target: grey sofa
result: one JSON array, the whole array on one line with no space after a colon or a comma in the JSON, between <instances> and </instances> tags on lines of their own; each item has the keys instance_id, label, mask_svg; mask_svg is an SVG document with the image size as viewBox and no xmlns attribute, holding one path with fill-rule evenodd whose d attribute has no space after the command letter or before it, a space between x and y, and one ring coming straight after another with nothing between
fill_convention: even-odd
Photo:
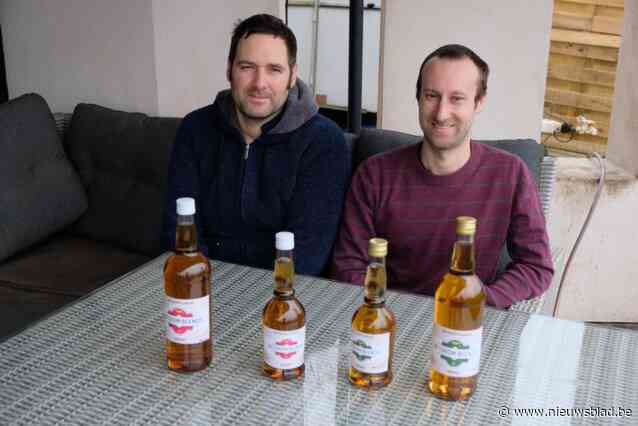
<instances>
[{"instance_id":1,"label":"grey sofa","mask_svg":"<svg viewBox=\"0 0 638 426\"><path fill-rule=\"evenodd\" d=\"M79 104L71 114L57 114L57 122L43 98L34 94L22 96L0 106L0 241L0 339L22 328L31 322L84 295L153 258L162 252L159 241L164 190L171 146L180 120L176 118L150 118L143 114L119 112L95 105Z\"/></svg>"},{"instance_id":2,"label":"grey sofa","mask_svg":"<svg viewBox=\"0 0 638 426\"><path fill-rule=\"evenodd\" d=\"M117 111L91 104L79 104L71 114L52 114L44 98L30 93L0 106L0 275L0 340L73 300L83 296L160 254L160 231L166 175L172 143L180 122L179 118L153 118L142 114ZM418 143L418 137L388 130L364 129L360 135L345 134L352 153L353 169L368 156L408 143ZM541 187L547 210L551 187L543 187L543 179L551 178L543 161L543 148L532 140L486 142L520 155L527 163ZM527 310L538 308L538 301L527 303Z\"/></svg>"}]
</instances>

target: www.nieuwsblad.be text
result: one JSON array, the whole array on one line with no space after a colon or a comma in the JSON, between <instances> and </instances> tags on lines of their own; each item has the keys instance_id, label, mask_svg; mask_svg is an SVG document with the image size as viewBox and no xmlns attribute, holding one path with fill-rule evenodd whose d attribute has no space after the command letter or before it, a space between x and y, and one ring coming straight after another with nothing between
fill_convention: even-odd
<instances>
[{"instance_id":1,"label":"www.nieuwsblad.be text","mask_svg":"<svg viewBox=\"0 0 638 426\"><path fill-rule=\"evenodd\" d=\"M595 417L604 418L602 417L617 418L628 418L633 416L632 409L621 407L597 407L575 408L563 408L559 407L551 408L511 408L503 405L498 411L498 415L503 418L508 417Z\"/></svg>"}]
</instances>

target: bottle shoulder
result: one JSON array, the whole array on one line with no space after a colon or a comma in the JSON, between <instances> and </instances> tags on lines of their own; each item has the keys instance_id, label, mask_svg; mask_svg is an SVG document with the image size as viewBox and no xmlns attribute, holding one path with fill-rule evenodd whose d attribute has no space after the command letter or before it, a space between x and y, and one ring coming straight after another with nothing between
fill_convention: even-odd
<instances>
[{"instance_id":1,"label":"bottle shoulder","mask_svg":"<svg viewBox=\"0 0 638 426\"><path fill-rule=\"evenodd\" d=\"M396 325L396 319L392 310L385 305L381 306L373 306L366 304L362 304L354 313L352 319L352 327L356 330L365 333L376 334L388 332L394 332Z\"/></svg>"},{"instance_id":2,"label":"bottle shoulder","mask_svg":"<svg viewBox=\"0 0 638 426\"><path fill-rule=\"evenodd\" d=\"M485 290L481 281L475 274L462 275L451 272L447 272L444 276L437 288L435 298L452 299L456 301L461 301L465 302L478 303L482 301L486 298Z\"/></svg>"},{"instance_id":3,"label":"bottle shoulder","mask_svg":"<svg viewBox=\"0 0 638 426\"><path fill-rule=\"evenodd\" d=\"M305 309L299 300L294 297L282 298L275 296L264 306L262 317L264 325L274 329L283 330L287 330L299 328L305 325Z\"/></svg>"},{"instance_id":4,"label":"bottle shoulder","mask_svg":"<svg viewBox=\"0 0 638 426\"><path fill-rule=\"evenodd\" d=\"M196 253L188 254L174 253L166 259L163 269L165 275L170 274L179 275L183 275L184 277L205 274L210 275L212 271L212 267L208 258L202 252L194 252Z\"/></svg>"}]
</instances>

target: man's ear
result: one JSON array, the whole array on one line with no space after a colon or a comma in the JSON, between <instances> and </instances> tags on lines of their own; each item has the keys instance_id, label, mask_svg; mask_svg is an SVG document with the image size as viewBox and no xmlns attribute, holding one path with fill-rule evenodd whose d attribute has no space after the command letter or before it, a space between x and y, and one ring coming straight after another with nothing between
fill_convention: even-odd
<instances>
[{"instance_id":1,"label":"man's ear","mask_svg":"<svg viewBox=\"0 0 638 426\"><path fill-rule=\"evenodd\" d=\"M227 64L226 76L229 83L231 82L232 78L232 65L229 61Z\"/></svg>"},{"instance_id":2,"label":"man's ear","mask_svg":"<svg viewBox=\"0 0 638 426\"><path fill-rule=\"evenodd\" d=\"M297 78L298 78L298 67L296 63L291 67L291 75L289 81L289 87L287 88L291 89L295 86Z\"/></svg>"},{"instance_id":3,"label":"man's ear","mask_svg":"<svg viewBox=\"0 0 638 426\"><path fill-rule=\"evenodd\" d=\"M475 111L476 113L481 112L484 106L486 99L487 94L485 94L475 101Z\"/></svg>"}]
</instances>

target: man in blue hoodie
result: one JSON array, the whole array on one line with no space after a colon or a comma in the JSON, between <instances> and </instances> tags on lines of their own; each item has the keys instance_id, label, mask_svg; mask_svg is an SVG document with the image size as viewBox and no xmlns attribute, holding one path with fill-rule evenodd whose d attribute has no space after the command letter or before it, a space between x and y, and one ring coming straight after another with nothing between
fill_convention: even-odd
<instances>
[{"instance_id":1,"label":"man in blue hoodie","mask_svg":"<svg viewBox=\"0 0 638 426\"><path fill-rule=\"evenodd\" d=\"M308 88L297 76L296 54L297 50L295 35L280 19L261 13L239 23L233 31L226 74L231 89L220 92L213 104L190 113L183 120L177 134L169 168L167 196L164 209L163 242L167 250L174 249L176 217L175 200L181 197L193 197L196 202L196 219L200 249L213 259L272 269L274 255L274 236L276 232L286 230L295 233L295 265L298 273L316 275L323 270L329 259L339 222L345 190L350 173L350 159L343 133L332 121L318 114L318 108Z\"/></svg>"}]
</instances>

